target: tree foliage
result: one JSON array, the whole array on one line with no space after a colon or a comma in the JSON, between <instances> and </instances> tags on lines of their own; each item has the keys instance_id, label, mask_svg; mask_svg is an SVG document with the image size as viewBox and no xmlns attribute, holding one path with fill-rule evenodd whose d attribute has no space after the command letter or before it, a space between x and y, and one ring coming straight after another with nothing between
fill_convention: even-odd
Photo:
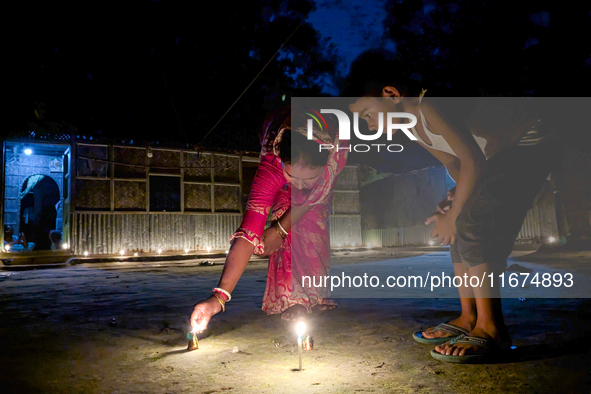
<instances>
[{"instance_id":1,"label":"tree foliage","mask_svg":"<svg viewBox=\"0 0 591 394\"><path fill-rule=\"evenodd\" d=\"M303 21L314 5L311 1L267 0L256 2L185 2L160 0L120 2L109 7L101 3L81 2L65 5L42 3L26 10L28 30L20 29L21 33L10 45L14 67L15 86L12 105L23 112L31 113L34 101L47 103L48 117L58 121L65 119L77 126L80 131L108 136L162 141L171 140L196 144L209 131L253 80L295 29L300 25L296 32L203 144L207 147L222 146L235 149L258 149L258 131L266 114L279 105L288 104L291 94L316 95L320 90L314 82L334 69L336 59L322 46L314 29ZM24 123L17 123L14 128L22 128Z\"/></svg>"}]
</instances>

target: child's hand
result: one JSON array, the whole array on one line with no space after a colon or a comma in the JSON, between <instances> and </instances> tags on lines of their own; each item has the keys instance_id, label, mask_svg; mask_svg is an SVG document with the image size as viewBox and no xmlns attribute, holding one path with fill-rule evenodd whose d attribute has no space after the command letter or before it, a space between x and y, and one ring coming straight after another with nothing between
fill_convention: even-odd
<instances>
[{"instance_id":1,"label":"child's hand","mask_svg":"<svg viewBox=\"0 0 591 394\"><path fill-rule=\"evenodd\" d=\"M451 207L452 201L448 199L444 199L446 200L442 200L437 206L437 211L442 214L445 214Z\"/></svg>"},{"instance_id":2,"label":"child's hand","mask_svg":"<svg viewBox=\"0 0 591 394\"><path fill-rule=\"evenodd\" d=\"M444 214L451 208L453 199L455 195L456 187L453 187L453 188L447 191L447 197L439 203L436 210L442 214Z\"/></svg>"},{"instance_id":3,"label":"child's hand","mask_svg":"<svg viewBox=\"0 0 591 394\"><path fill-rule=\"evenodd\" d=\"M457 231L455 223L456 217L452 215L446 215L438 213L435 213L426 220L425 224L427 225L433 222L435 223L435 227L431 233L431 237L436 239L440 243L447 245L455 243L455 240Z\"/></svg>"}]
</instances>

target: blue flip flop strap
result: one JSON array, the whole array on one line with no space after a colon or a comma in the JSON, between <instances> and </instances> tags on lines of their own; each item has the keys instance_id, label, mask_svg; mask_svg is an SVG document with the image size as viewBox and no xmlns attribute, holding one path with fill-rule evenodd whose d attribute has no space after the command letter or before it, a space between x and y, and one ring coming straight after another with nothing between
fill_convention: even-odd
<instances>
[{"instance_id":1,"label":"blue flip flop strap","mask_svg":"<svg viewBox=\"0 0 591 394\"><path fill-rule=\"evenodd\" d=\"M486 339L477 337L462 335L459 336L450 340L450 344L470 344L478 346L486 349L490 349L491 348L490 341Z\"/></svg>"},{"instance_id":2,"label":"blue flip flop strap","mask_svg":"<svg viewBox=\"0 0 591 394\"><path fill-rule=\"evenodd\" d=\"M431 331L442 331L447 332L451 334L459 336L462 335L467 335L468 331L460 327L447 323L441 323Z\"/></svg>"}]
</instances>

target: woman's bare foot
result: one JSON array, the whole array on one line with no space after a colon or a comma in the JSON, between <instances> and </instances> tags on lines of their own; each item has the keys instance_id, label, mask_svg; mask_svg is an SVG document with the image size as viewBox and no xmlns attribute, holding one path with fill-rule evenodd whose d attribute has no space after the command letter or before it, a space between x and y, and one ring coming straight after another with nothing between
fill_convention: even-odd
<instances>
[{"instance_id":1,"label":"woman's bare foot","mask_svg":"<svg viewBox=\"0 0 591 394\"><path fill-rule=\"evenodd\" d=\"M281 314L281 318L282 320L291 321L306 315L307 314L307 310L306 309L303 305L294 305L290 307Z\"/></svg>"},{"instance_id":2,"label":"woman's bare foot","mask_svg":"<svg viewBox=\"0 0 591 394\"><path fill-rule=\"evenodd\" d=\"M470 319L472 318L465 318L461 316L460 317L448 323L465 329L471 332L476 322L476 318ZM435 327L431 327L426 330L422 332L423 337L429 339L447 337L452 337L456 336L451 333L444 331L439 330L433 331Z\"/></svg>"},{"instance_id":3,"label":"woman's bare foot","mask_svg":"<svg viewBox=\"0 0 591 394\"><path fill-rule=\"evenodd\" d=\"M312 308L313 312L317 313L322 311L326 311L335 309L338 306L334 305L318 304Z\"/></svg>"}]
</instances>

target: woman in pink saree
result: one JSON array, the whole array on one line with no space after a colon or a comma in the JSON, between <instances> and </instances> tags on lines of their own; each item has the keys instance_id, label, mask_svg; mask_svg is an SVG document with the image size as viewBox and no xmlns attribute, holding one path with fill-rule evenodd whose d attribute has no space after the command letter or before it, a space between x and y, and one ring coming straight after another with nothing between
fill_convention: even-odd
<instances>
[{"instance_id":1,"label":"woman in pink saree","mask_svg":"<svg viewBox=\"0 0 591 394\"><path fill-rule=\"evenodd\" d=\"M337 305L322 289L301 281L302 276L328 276L330 260L329 216L333 191L338 175L345 165L348 151L344 149L319 150L319 144L329 144L344 147L344 143L337 140L335 127L329 130L327 123L314 126L314 142L306 139L306 118L302 113L295 114L293 123L288 108L271 115L265 122L261 136L261 148L260 162L241 226L231 237L232 246L229 251L218 287L213 289L212 296L196 305L191 318L192 329L196 332L204 331L213 315L225 310L225 303L231 300L231 295L252 254L269 255L269 265L262 310L268 314L282 313L282 319L290 320L314 309L332 309ZM263 230L270 214L273 226Z\"/></svg>"}]
</instances>

